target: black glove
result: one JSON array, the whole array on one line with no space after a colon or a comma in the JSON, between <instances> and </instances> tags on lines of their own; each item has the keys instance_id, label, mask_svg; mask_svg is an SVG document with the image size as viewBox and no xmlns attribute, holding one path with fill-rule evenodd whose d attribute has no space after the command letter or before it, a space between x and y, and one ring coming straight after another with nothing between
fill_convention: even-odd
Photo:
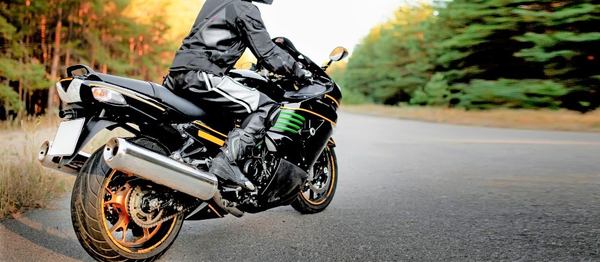
<instances>
[{"instance_id":1,"label":"black glove","mask_svg":"<svg viewBox=\"0 0 600 262\"><path fill-rule=\"evenodd\" d=\"M313 78L313 73L308 70L304 69L302 64L298 62L297 62L294 67L295 72L294 72L296 79L299 83L311 83L311 79Z\"/></svg>"}]
</instances>

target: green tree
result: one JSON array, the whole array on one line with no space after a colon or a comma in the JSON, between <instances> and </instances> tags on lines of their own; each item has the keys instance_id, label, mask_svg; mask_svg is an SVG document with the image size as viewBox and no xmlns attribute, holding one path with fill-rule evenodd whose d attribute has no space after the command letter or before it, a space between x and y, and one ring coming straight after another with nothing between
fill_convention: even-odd
<instances>
[{"instance_id":1,"label":"green tree","mask_svg":"<svg viewBox=\"0 0 600 262\"><path fill-rule=\"evenodd\" d=\"M29 113L41 113L40 108L48 106L52 111L59 105L53 86L66 66L78 63L85 63L99 71L158 81L165 72L175 46L174 42L164 36L169 29L161 12L151 12L142 19L131 16L128 7L132 3L128 0L93 0L89 1L63 0L33 1L29 0L2 0L0 4L0 50L2 54L0 58L0 105L5 111L20 112L24 109L28 109ZM40 102L40 96L47 96L47 100ZM165 8L162 3L155 8ZM37 97L35 101L31 99L33 95Z\"/></svg>"},{"instance_id":2,"label":"green tree","mask_svg":"<svg viewBox=\"0 0 600 262\"><path fill-rule=\"evenodd\" d=\"M598 25L600 21L600 2L591 1L532 1L514 12L523 20L527 22L528 32L514 38L519 41L528 44L528 47L521 50L513 55L524 59L530 63L543 66L544 77L555 81L569 88L569 92L562 98L563 106L582 111L590 110L600 106L600 48L600 29Z\"/></svg>"},{"instance_id":3,"label":"green tree","mask_svg":"<svg viewBox=\"0 0 600 262\"><path fill-rule=\"evenodd\" d=\"M398 10L394 19L373 29L372 33L356 48L342 81L351 92L358 93L377 103L395 104L408 101L413 104L424 105L453 106L484 109L498 107L523 108L568 108L584 112L600 107L600 65L598 61L600 41L600 2L589 0L576 1L558 0L456 0L434 3L434 13L429 6L404 7Z\"/></svg>"},{"instance_id":4,"label":"green tree","mask_svg":"<svg viewBox=\"0 0 600 262\"><path fill-rule=\"evenodd\" d=\"M440 14L432 24L432 30L428 33L434 37L435 47L430 51L436 76L420 91L414 94L413 102L419 104L447 105L471 108L487 108L501 106L517 108L562 107L583 111L594 109L600 105L599 86L593 68L598 68L597 56L599 41L598 27L591 26L600 22L598 12L600 5L587 1L561 1L501 0L475 1L457 0L450 3L446 8L440 9Z\"/></svg>"},{"instance_id":5,"label":"green tree","mask_svg":"<svg viewBox=\"0 0 600 262\"><path fill-rule=\"evenodd\" d=\"M346 87L353 92L358 92L378 103L393 104L409 101L413 92L418 88L425 85L429 79L431 69L426 50L429 46L425 38L424 31L428 25L426 21L431 15L433 9L425 4L413 7L404 7L397 10L394 19L372 30L369 36L358 46L349 62L344 81Z\"/></svg>"}]
</instances>

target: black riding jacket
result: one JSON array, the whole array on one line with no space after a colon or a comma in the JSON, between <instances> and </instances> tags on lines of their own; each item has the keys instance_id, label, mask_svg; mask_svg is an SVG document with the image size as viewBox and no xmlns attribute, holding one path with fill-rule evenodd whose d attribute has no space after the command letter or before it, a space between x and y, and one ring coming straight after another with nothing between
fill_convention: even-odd
<instances>
[{"instance_id":1,"label":"black riding jacket","mask_svg":"<svg viewBox=\"0 0 600 262\"><path fill-rule=\"evenodd\" d=\"M217 75L222 75L232 68L242 55L247 46L261 63L273 72L283 75L302 77L303 73L300 67L294 58L273 43L265 27L259 9L251 1L241 0L207 0L197 18L189 35L183 40L183 44L177 52L170 71L198 70Z\"/></svg>"}]
</instances>

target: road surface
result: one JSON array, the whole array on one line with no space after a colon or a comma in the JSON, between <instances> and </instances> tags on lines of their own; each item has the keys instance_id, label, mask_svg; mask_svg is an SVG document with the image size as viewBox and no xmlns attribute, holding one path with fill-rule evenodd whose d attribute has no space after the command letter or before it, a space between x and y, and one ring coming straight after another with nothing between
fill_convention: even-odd
<instances>
[{"instance_id":1,"label":"road surface","mask_svg":"<svg viewBox=\"0 0 600 262\"><path fill-rule=\"evenodd\" d=\"M289 207L282 207L260 214L202 222L185 222L181 235L162 261L297 261L404 260L471 261L475 260L566 261L600 261L600 134L532 131L471 127L406 121L349 114L342 114L336 136L340 173L337 194L331 206L323 214L301 215ZM33 211L17 219L0 223L0 261L90 261L78 243L71 228L67 196L50 209Z\"/></svg>"}]
</instances>

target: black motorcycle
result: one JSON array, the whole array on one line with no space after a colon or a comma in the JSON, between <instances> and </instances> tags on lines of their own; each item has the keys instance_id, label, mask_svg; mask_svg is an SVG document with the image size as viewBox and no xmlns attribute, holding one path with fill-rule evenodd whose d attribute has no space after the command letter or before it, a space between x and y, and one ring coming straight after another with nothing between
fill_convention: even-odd
<instances>
[{"instance_id":1,"label":"black motorcycle","mask_svg":"<svg viewBox=\"0 0 600 262\"><path fill-rule=\"evenodd\" d=\"M349 53L342 47L333 50L328 66L321 67L299 52L287 38L277 38L273 41L301 62L313 75L309 83L300 84L292 80L270 73L259 65L252 70L232 70L227 75L235 80L265 93L281 105L271 119L271 127L266 136L239 165L257 189L251 192L242 188L228 186L208 172L211 161L225 141L227 132L240 125L243 119L232 119L218 112L208 112L160 85L96 72L83 64L67 68L67 77L55 85L65 106L60 112L61 122L54 141L43 143L38 160L46 167L77 175L71 199L71 218L78 240L86 251L96 259L106 261L140 260L151 261L163 255L177 237L184 220L200 220L220 218L228 214L240 217L245 213L258 213L278 206L291 205L301 213L309 214L323 211L332 201L336 188L338 172L334 141L331 137L337 121L337 110L342 96L340 89L324 71L332 62L344 59ZM125 129L134 136L111 139L107 144L90 155L79 151L101 130Z\"/></svg>"}]
</instances>

